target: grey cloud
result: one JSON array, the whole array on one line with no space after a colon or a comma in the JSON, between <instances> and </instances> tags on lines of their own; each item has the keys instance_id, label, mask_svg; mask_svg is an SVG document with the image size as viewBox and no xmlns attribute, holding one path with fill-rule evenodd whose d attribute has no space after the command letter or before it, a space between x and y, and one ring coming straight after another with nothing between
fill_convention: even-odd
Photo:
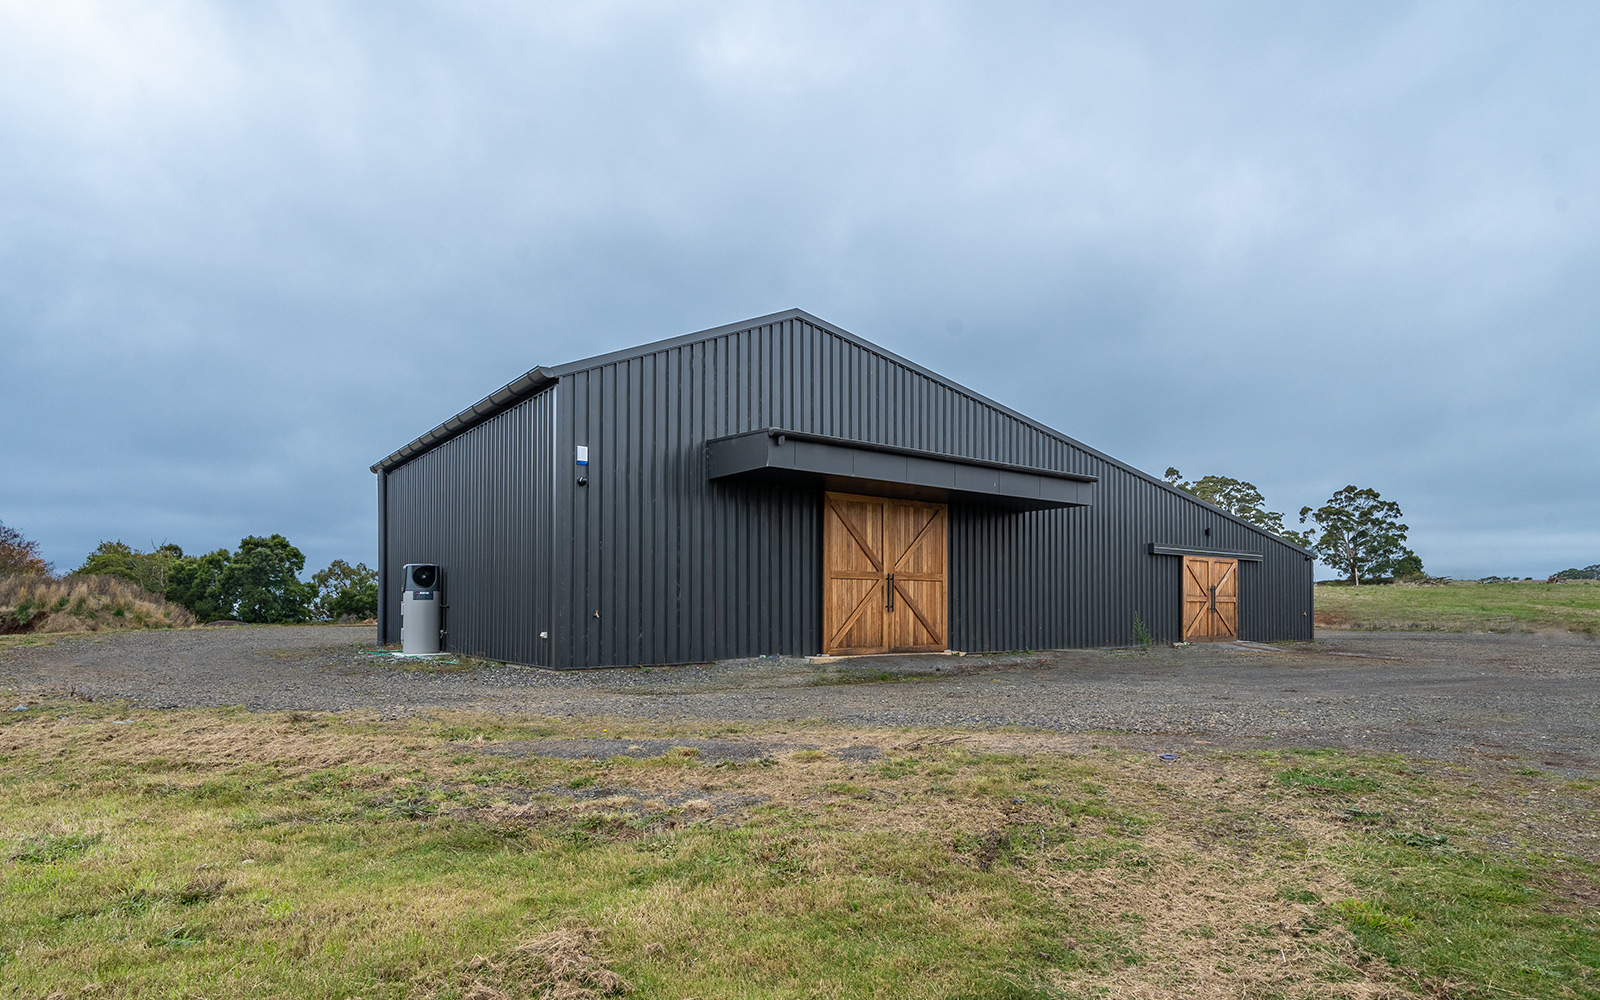
<instances>
[{"instance_id":1,"label":"grey cloud","mask_svg":"<svg viewBox=\"0 0 1600 1000\"><path fill-rule=\"evenodd\" d=\"M73 564L102 536L212 548L253 532L284 531L316 562L371 556L375 525L368 463L526 369L798 304L1145 468L1243 475L1289 512L1351 482L1374 485L1406 506L1416 547L1434 572L1538 574L1599 558L1595 301L1598 75L1587 50L1597 15L1584 4L1523 9L1443 4L1272 7L902 6L584 5L571 11L429 5L91 6L81 18L11 7L0 35L0 388L11 403L0 517L35 534L58 563Z\"/></svg>"}]
</instances>

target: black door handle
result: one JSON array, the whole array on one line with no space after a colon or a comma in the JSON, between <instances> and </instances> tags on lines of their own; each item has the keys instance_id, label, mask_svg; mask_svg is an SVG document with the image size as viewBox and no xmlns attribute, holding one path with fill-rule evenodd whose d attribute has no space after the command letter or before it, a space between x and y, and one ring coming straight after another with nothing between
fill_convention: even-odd
<instances>
[{"instance_id":1,"label":"black door handle","mask_svg":"<svg viewBox=\"0 0 1600 1000\"><path fill-rule=\"evenodd\" d=\"M887 599L887 610L891 612L894 610L894 576L891 572L887 577L888 592Z\"/></svg>"}]
</instances>

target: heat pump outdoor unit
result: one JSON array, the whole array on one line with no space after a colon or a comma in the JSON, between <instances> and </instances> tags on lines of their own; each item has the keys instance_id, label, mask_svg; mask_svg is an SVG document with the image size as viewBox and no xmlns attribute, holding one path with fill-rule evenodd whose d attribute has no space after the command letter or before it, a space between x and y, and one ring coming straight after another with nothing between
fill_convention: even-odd
<instances>
[{"instance_id":1,"label":"heat pump outdoor unit","mask_svg":"<svg viewBox=\"0 0 1600 1000\"><path fill-rule=\"evenodd\" d=\"M437 654L441 648L441 610L442 598L439 567L434 564L407 564L403 567L404 581L401 605L401 628L402 652L406 654Z\"/></svg>"}]
</instances>

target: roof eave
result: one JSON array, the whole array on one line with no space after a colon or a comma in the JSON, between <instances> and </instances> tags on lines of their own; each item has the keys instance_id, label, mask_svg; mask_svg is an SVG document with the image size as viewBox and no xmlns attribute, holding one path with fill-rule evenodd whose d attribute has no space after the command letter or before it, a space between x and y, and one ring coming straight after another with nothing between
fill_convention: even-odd
<instances>
[{"instance_id":1,"label":"roof eave","mask_svg":"<svg viewBox=\"0 0 1600 1000\"><path fill-rule=\"evenodd\" d=\"M560 379L550 368L536 367L512 382L497 390L371 466L369 471L376 473L389 471L447 439L451 438L541 392Z\"/></svg>"}]
</instances>

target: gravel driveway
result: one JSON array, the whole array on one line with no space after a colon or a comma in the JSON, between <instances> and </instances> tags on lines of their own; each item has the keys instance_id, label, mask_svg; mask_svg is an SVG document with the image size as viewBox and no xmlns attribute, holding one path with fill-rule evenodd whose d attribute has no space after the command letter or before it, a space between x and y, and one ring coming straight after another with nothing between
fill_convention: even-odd
<instances>
[{"instance_id":1,"label":"gravel driveway","mask_svg":"<svg viewBox=\"0 0 1600 1000\"><path fill-rule=\"evenodd\" d=\"M49 646L0 648L0 689L20 701L70 693L101 700L121 698L150 707L242 705L253 710L370 711L395 716L436 709L675 722L813 720L865 728L906 726L1013 727L1106 734L1107 742L1145 746L1334 746L1396 752L1438 759L1497 759L1573 772L1600 772L1600 642L1569 635L1322 632L1317 643L1285 648L1214 644L1132 651L1083 650L997 655L857 658L824 664L791 658L766 658L687 666L557 673L530 668L486 666L450 674L401 669L391 660L360 653L376 639L371 627L216 627L63 639Z\"/></svg>"}]
</instances>

